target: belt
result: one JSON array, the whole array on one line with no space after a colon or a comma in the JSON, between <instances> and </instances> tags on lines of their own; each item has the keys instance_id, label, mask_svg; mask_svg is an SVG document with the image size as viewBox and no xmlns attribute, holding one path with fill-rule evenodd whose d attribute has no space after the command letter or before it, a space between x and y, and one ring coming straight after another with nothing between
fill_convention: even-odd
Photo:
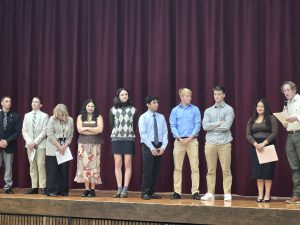
<instances>
[{"instance_id":1,"label":"belt","mask_svg":"<svg viewBox=\"0 0 300 225\"><path fill-rule=\"evenodd\" d=\"M180 137L181 139L185 139L190 137ZM193 139L196 138L194 135ZM180 139L178 138L177 138L178 141Z\"/></svg>"},{"instance_id":2,"label":"belt","mask_svg":"<svg viewBox=\"0 0 300 225\"><path fill-rule=\"evenodd\" d=\"M300 133L300 130L295 130L291 131L288 131L288 134L293 134Z\"/></svg>"}]
</instances>

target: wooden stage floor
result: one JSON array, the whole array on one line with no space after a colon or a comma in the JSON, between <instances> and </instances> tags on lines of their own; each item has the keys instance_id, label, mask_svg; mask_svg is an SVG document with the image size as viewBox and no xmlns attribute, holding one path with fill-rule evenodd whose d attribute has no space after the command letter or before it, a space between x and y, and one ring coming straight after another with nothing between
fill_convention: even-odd
<instances>
[{"instance_id":1,"label":"wooden stage floor","mask_svg":"<svg viewBox=\"0 0 300 225\"><path fill-rule=\"evenodd\" d=\"M112 198L113 191L96 191L97 197L93 198L86 198L80 197L82 190L71 190L69 197L50 197L43 195L29 195L23 194L25 189L15 189L15 194L9 195L0 192L0 214L24 215L58 217L103 219L129 221L139 221L172 224L184 223L185 224L257 224L300 224L300 205L292 205L285 203L286 198L273 198L271 203L257 203L254 198L238 196L233 195L233 202L224 202L222 196L217 196L216 200L207 202L203 201L192 200L190 195L183 195L183 199L175 200L170 199L171 193L160 193L163 198L158 200L141 200L139 192L129 192L129 198L119 199Z\"/></svg>"}]
</instances>

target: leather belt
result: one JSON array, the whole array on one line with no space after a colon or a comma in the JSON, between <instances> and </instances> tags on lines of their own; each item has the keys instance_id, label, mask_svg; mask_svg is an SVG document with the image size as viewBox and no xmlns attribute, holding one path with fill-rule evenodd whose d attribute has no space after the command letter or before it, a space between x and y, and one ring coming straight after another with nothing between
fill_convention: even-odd
<instances>
[{"instance_id":1,"label":"leather belt","mask_svg":"<svg viewBox=\"0 0 300 225\"><path fill-rule=\"evenodd\" d=\"M288 131L288 134L293 134L300 133L300 130L296 130L292 131Z\"/></svg>"}]
</instances>

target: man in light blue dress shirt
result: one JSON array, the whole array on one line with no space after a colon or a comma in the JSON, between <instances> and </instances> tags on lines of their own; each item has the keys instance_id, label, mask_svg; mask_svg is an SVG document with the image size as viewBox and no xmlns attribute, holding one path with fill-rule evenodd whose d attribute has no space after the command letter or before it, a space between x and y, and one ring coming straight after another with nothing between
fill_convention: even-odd
<instances>
[{"instance_id":1,"label":"man in light blue dress shirt","mask_svg":"<svg viewBox=\"0 0 300 225\"><path fill-rule=\"evenodd\" d=\"M231 147L232 137L230 129L232 125L235 114L234 113L233 108L224 102L225 94L225 88L221 86L217 86L213 88L215 104L205 110L203 119L202 123L203 125L203 129L207 132L206 134L205 153L207 165L207 192L201 199L202 201L214 200L216 177L217 161L219 160L222 168L223 176L224 201L232 201L231 190L232 183L231 164Z\"/></svg>"},{"instance_id":2,"label":"man in light blue dress shirt","mask_svg":"<svg viewBox=\"0 0 300 225\"><path fill-rule=\"evenodd\" d=\"M155 193L155 185L159 172L162 156L164 154L166 147L168 143L168 131L166 122L165 117L161 114L157 112L159 104L157 97L147 96L145 100L148 109L145 113L140 116L138 125L141 138L143 161L143 170L142 187L142 191L141 198L145 200L156 199L160 199L161 197Z\"/></svg>"},{"instance_id":3,"label":"man in light blue dress shirt","mask_svg":"<svg viewBox=\"0 0 300 225\"><path fill-rule=\"evenodd\" d=\"M182 183L182 169L184 158L187 152L189 159L191 170L192 187L191 188L192 198L196 200L200 200L199 189L199 184L200 180L199 169L198 145L197 137L199 133L201 124L201 116L199 108L191 103L192 91L186 88L179 89L179 94L181 101L179 105L172 109L170 116L170 125L173 136L175 138L173 155L174 161L174 172L173 176L174 180L174 192L171 199L181 199Z\"/></svg>"}]
</instances>

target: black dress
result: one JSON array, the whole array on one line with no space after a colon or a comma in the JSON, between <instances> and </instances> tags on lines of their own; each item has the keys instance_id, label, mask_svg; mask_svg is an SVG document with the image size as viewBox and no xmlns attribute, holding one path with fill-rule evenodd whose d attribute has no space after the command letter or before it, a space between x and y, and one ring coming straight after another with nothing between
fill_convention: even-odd
<instances>
[{"instance_id":1,"label":"black dress","mask_svg":"<svg viewBox=\"0 0 300 225\"><path fill-rule=\"evenodd\" d=\"M246 134L248 140L251 144L250 150L251 154L251 163L252 167L251 172L251 178L254 179L258 179L273 180L274 176L275 168L275 162L260 164L259 163L255 147L252 145L256 142L261 144L264 140L268 140L268 145L270 145L275 144L275 140L274 140L277 133L278 127L278 125L276 120L272 115L271 118L271 126L272 127L268 128L265 122L251 124L251 123L250 119L248 122Z\"/></svg>"}]
</instances>

